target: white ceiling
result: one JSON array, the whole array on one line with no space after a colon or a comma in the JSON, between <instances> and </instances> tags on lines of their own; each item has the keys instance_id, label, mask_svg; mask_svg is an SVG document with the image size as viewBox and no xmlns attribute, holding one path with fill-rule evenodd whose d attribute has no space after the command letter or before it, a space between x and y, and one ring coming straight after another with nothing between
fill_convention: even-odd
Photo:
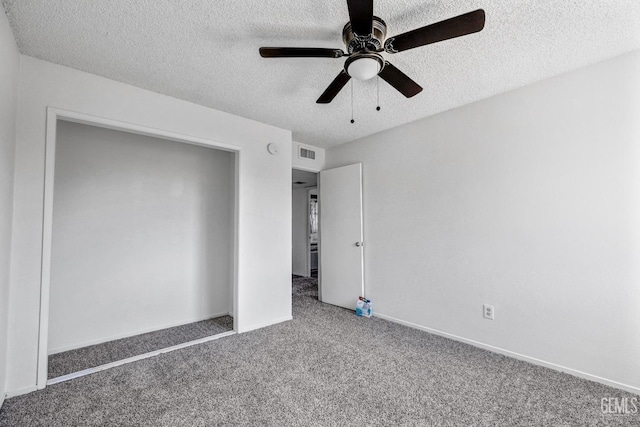
<instances>
[{"instance_id":1,"label":"white ceiling","mask_svg":"<svg viewBox=\"0 0 640 427\"><path fill-rule=\"evenodd\" d=\"M309 188L317 186L317 173L293 169L292 172L292 189L305 188Z\"/></svg>"},{"instance_id":2,"label":"white ceiling","mask_svg":"<svg viewBox=\"0 0 640 427\"><path fill-rule=\"evenodd\" d=\"M351 124L350 86L346 86L331 104L319 105L314 102L343 67L343 59L264 59L257 54L260 46L298 46L344 48L340 31L349 18L345 0L284 1L280 0L243 1L235 0L125 0L93 1L71 0L2 0L21 53L294 131L293 140L323 147L339 144L447 110L620 54L640 48L640 0L376 0L373 12L387 22L390 36L480 8L486 11L486 26L482 32L384 57L424 87L423 92L408 100L384 82L380 81L381 112L376 112L376 80L354 83L355 124Z\"/></svg>"}]
</instances>

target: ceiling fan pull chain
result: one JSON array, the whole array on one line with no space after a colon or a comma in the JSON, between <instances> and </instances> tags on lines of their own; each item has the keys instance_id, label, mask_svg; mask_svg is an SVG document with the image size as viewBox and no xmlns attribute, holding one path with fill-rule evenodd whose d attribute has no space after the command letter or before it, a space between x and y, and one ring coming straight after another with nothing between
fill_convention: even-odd
<instances>
[{"instance_id":1,"label":"ceiling fan pull chain","mask_svg":"<svg viewBox=\"0 0 640 427\"><path fill-rule=\"evenodd\" d=\"M376 111L380 111L380 100L379 83L379 76L376 76L377 94L377 104Z\"/></svg>"},{"instance_id":2,"label":"ceiling fan pull chain","mask_svg":"<svg viewBox=\"0 0 640 427\"><path fill-rule=\"evenodd\" d=\"M351 81L351 121L349 121L353 124L355 122L354 117L354 95L353 82L353 78Z\"/></svg>"}]
</instances>

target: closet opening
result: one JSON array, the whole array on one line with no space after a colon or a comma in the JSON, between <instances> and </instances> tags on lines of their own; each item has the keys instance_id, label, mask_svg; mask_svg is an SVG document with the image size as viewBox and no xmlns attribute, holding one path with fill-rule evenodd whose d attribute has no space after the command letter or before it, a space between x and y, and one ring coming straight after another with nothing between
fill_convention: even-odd
<instances>
[{"instance_id":1,"label":"closet opening","mask_svg":"<svg viewBox=\"0 0 640 427\"><path fill-rule=\"evenodd\" d=\"M38 376L38 388L55 383L180 348L220 338L234 333L237 244L237 174L239 152L198 141L183 140L75 120L57 119L53 147L48 147L45 206L50 222L45 219L43 265L43 311L41 315L41 342Z\"/></svg>"}]
</instances>

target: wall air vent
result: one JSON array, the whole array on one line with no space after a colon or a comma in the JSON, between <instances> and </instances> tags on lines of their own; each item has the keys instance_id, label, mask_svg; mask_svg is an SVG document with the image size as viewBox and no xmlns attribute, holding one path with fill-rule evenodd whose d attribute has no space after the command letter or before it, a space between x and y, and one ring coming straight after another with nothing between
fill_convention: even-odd
<instances>
[{"instance_id":1,"label":"wall air vent","mask_svg":"<svg viewBox=\"0 0 640 427\"><path fill-rule=\"evenodd\" d=\"M308 149L304 148L300 146L299 149L299 157L308 159L315 160L315 151Z\"/></svg>"}]
</instances>

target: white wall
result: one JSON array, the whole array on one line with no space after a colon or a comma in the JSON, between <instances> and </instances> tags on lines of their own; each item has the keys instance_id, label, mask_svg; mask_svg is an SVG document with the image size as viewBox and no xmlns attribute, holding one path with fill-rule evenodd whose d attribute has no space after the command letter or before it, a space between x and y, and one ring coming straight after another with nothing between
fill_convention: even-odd
<instances>
[{"instance_id":1,"label":"white wall","mask_svg":"<svg viewBox=\"0 0 640 427\"><path fill-rule=\"evenodd\" d=\"M308 250L307 243L309 238L307 217L308 213L308 188L292 189L292 273L298 275L303 276L307 275Z\"/></svg>"},{"instance_id":2,"label":"white wall","mask_svg":"<svg viewBox=\"0 0 640 427\"><path fill-rule=\"evenodd\" d=\"M9 306L8 301L9 296L10 260L12 233L13 199L14 165L16 118L19 62L19 55L15 41L5 13L3 10L0 14L0 76L0 407L5 398L6 383L7 327Z\"/></svg>"},{"instance_id":3,"label":"white wall","mask_svg":"<svg viewBox=\"0 0 640 427\"><path fill-rule=\"evenodd\" d=\"M37 369L38 326L42 237L46 107L50 106L161 130L235 145L241 148L238 189L239 193L239 211L238 310L236 314L239 332L289 319L291 315L291 153L291 132L79 71L22 55L21 61L16 152L14 236L11 279L11 308L9 325L8 388L14 394L35 389ZM266 149L267 143L277 143L280 149L277 155L270 155Z\"/></svg>"},{"instance_id":4,"label":"white wall","mask_svg":"<svg viewBox=\"0 0 640 427\"><path fill-rule=\"evenodd\" d=\"M325 149L318 147L293 141L292 146L292 167L296 169L313 172L319 172L324 169L325 163ZM316 153L315 159L311 159L299 157L299 150L301 146Z\"/></svg>"},{"instance_id":5,"label":"white wall","mask_svg":"<svg viewBox=\"0 0 640 427\"><path fill-rule=\"evenodd\" d=\"M64 121L58 121L56 142L53 218L52 261L48 348L50 354L109 340L228 314L228 307L233 249L233 153Z\"/></svg>"},{"instance_id":6,"label":"white wall","mask_svg":"<svg viewBox=\"0 0 640 427\"><path fill-rule=\"evenodd\" d=\"M379 314L500 348L628 386L640 392L640 208L640 52L636 52L328 150L327 168L358 162L363 162L366 290ZM495 321L482 319L482 303L495 305Z\"/></svg>"}]
</instances>

